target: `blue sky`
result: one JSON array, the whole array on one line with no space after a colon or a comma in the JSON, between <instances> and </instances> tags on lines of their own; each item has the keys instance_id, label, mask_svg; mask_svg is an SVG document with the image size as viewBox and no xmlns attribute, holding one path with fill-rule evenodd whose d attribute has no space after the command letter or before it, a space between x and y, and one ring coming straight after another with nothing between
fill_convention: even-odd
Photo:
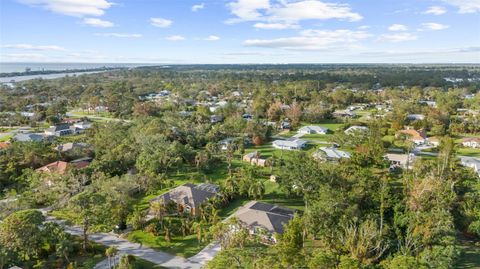
<instances>
[{"instance_id":1,"label":"blue sky","mask_svg":"<svg viewBox=\"0 0 480 269\"><path fill-rule=\"evenodd\" d=\"M480 63L480 0L254 0L58 0L0 0L0 62L127 62L150 63L393 63Z\"/></svg>"}]
</instances>

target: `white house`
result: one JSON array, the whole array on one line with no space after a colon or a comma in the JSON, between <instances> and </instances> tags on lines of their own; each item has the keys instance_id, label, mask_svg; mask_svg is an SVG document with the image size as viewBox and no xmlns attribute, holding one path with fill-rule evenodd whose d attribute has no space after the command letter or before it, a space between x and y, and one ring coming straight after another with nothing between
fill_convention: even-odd
<instances>
[{"instance_id":1,"label":"white house","mask_svg":"<svg viewBox=\"0 0 480 269\"><path fill-rule=\"evenodd\" d=\"M301 127L298 131L298 133L303 134L327 134L329 130L330 129L319 126L303 126L305 127Z\"/></svg>"},{"instance_id":2,"label":"white house","mask_svg":"<svg viewBox=\"0 0 480 269\"><path fill-rule=\"evenodd\" d=\"M422 114L409 114L408 116L407 114L407 119L412 121L419 120L424 120L425 118L426 117Z\"/></svg>"},{"instance_id":3,"label":"white house","mask_svg":"<svg viewBox=\"0 0 480 269\"><path fill-rule=\"evenodd\" d=\"M415 159L415 155L413 154L408 154L410 155L404 154L389 153L384 156L391 164L390 168L393 169L399 167L403 168L404 169L412 169L413 167L413 163Z\"/></svg>"},{"instance_id":4,"label":"white house","mask_svg":"<svg viewBox=\"0 0 480 269\"><path fill-rule=\"evenodd\" d=\"M362 126L352 126L350 127L343 132L346 134L353 134L357 132L364 132L368 131L368 127Z\"/></svg>"},{"instance_id":5,"label":"white house","mask_svg":"<svg viewBox=\"0 0 480 269\"><path fill-rule=\"evenodd\" d=\"M287 140L277 140L273 141L272 146L278 149L292 150L296 150L304 148L307 144L307 142L306 140L298 139L291 139Z\"/></svg>"},{"instance_id":6,"label":"white house","mask_svg":"<svg viewBox=\"0 0 480 269\"><path fill-rule=\"evenodd\" d=\"M471 168L480 176L480 158L468 157L461 157L460 159L463 166Z\"/></svg>"},{"instance_id":7,"label":"white house","mask_svg":"<svg viewBox=\"0 0 480 269\"><path fill-rule=\"evenodd\" d=\"M349 159L351 156L349 153L341 150L339 150L333 147L320 147L318 151L313 154L313 157L317 159L332 161L337 161L343 158Z\"/></svg>"}]
</instances>

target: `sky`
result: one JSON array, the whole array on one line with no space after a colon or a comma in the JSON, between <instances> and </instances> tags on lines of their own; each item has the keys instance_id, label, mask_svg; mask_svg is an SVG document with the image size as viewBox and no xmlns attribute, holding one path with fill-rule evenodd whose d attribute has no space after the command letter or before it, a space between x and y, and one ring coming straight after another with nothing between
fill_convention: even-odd
<instances>
[{"instance_id":1,"label":"sky","mask_svg":"<svg viewBox=\"0 0 480 269\"><path fill-rule=\"evenodd\" d=\"M0 0L0 62L70 62L187 64L284 63L480 63L480 0L210 0Z\"/></svg>"}]
</instances>

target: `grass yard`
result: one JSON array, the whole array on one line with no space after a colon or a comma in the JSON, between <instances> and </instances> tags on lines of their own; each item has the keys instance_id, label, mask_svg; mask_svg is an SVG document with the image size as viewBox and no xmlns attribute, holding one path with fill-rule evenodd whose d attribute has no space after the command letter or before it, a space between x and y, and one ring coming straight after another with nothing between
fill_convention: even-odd
<instances>
[{"instance_id":1,"label":"grass yard","mask_svg":"<svg viewBox=\"0 0 480 269\"><path fill-rule=\"evenodd\" d=\"M8 135L7 135L0 137L0 142L6 142L10 140L10 139L14 136L10 134Z\"/></svg>"},{"instance_id":2,"label":"grass yard","mask_svg":"<svg viewBox=\"0 0 480 269\"><path fill-rule=\"evenodd\" d=\"M171 242L165 241L164 235L155 236L151 234L144 231L138 230L132 232L128 234L128 240L132 242L142 242L146 246L180 256L187 258L193 256L203 249L209 242L203 242L199 244L197 238L195 234L184 237L180 235L178 236L172 236Z\"/></svg>"},{"instance_id":3,"label":"grass yard","mask_svg":"<svg viewBox=\"0 0 480 269\"><path fill-rule=\"evenodd\" d=\"M471 240L468 240L464 238L460 238L458 247L461 251L461 254L455 266L455 268L460 269L467 269L480 268L480 245L475 245L475 242Z\"/></svg>"},{"instance_id":4,"label":"grass yard","mask_svg":"<svg viewBox=\"0 0 480 269\"><path fill-rule=\"evenodd\" d=\"M480 158L480 149L468 148L458 148L457 150L457 154L460 155L464 156L475 157Z\"/></svg>"}]
</instances>

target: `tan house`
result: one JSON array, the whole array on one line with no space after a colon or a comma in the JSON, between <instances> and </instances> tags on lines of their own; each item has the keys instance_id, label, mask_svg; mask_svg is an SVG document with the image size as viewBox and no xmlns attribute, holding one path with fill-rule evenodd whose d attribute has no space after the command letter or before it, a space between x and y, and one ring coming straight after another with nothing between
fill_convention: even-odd
<instances>
[{"instance_id":1,"label":"tan house","mask_svg":"<svg viewBox=\"0 0 480 269\"><path fill-rule=\"evenodd\" d=\"M266 159L260 158L260 153L259 153L256 151L247 154L243 156L243 161L250 163L250 164L259 166L264 167L266 166Z\"/></svg>"},{"instance_id":2,"label":"tan house","mask_svg":"<svg viewBox=\"0 0 480 269\"><path fill-rule=\"evenodd\" d=\"M405 169L411 169L413 168L413 164L415 160L415 155L411 154L408 155L406 154L389 153L384 156L390 163L390 169L392 170L399 167Z\"/></svg>"},{"instance_id":3,"label":"tan house","mask_svg":"<svg viewBox=\"0 0 480 269\"><path fill-rule=\"evenodd\" d=\"M152 202L150 203L159 201L166 205L172 202L177 204L179 212L184 212L189 213L196 216L200 216L200 206L205 203L210 199L214 197L219 195L219 186L213 184L205 183L199 184L197 185L189 183L185 184L177 187L168 192L161 195L149 201Z\"/></svg>"},{"instance_id":4,"label":"tan house","mask_svg":"<svg viewBox=\"0 0 480 269\"><path fill-rule=\"evenodd\" d=\"M76 160L70 162L70 163L63 161L57 161L46 165L35 170L35 171L39 172L50 173L54 173L62 175L66 173L67 169L72 168L79 169L87 167L90 164L91 158L84 158Z\"/></svg>"},{"instance_id":5,"label":"tan house","mask_svg":"<svg viewBox=\"0 0 480 269\"><path fill-rule=\"evenodd\" d=\"M237 218L241 225L248 229L251 234L258 234L265 230L268 241L276 242L273 234L277 233L282 234L284 231L284 227L289 221L293 219L295 211L291 209L280 207L276 205L255 201L251 201L244 206L240 208L232 215Z\"/></svg>"},{"instance_id":6,"label":"tan house","mask_svg":"<svg viewBox=\"0 0 480 269\"><path fill-rule=\"evenodd\" d=\"M476 148L480 148L480 138L476 137L471 137L467 138L463 138L461 142L464 147Z\"/></svg>"},{"instance_id":7,"label":"tan house","mask_svg":"<svg viewBox=\"0 0 480 269\"><path fill-rule=\"evenodd\" d=\"M409 140L418 145L421 145L426 143L427 139L427 137L424 131L422 130L418 130L418 131L414 129L405 129L407 130L403 130L399 131L399 134L404 134L408 136L409 136Z\"/></svg>"}]
</instances>

